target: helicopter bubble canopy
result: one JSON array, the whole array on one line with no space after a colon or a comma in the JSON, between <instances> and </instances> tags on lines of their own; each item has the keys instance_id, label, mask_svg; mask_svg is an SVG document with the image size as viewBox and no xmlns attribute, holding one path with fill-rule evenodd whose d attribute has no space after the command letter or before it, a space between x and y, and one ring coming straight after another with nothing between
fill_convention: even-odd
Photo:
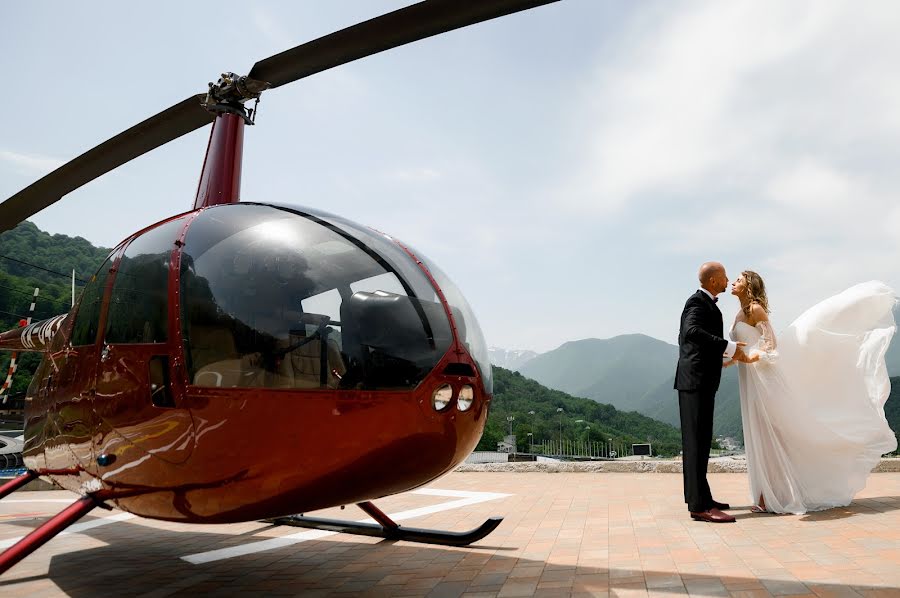
<instances>
[{"instance_id":1,"label":"helicopter bubble canopy","mask_svg":"<svg viewBox=\"0 0 900 598\"><path fill-rule=\"evenodd\" d=\"M457 329L460 339L476 363L483 380L484 386L488 394L493 394L492 379L492 371L489 359L489 353L486 341L471 307L459 289L443 271L423 255L416 250L412 249L413 253L423 262L441 289L447 302L452 308L457 325Z\"/></svg>"},{"instance_id":2,"label":"helicopter bubble canopy","mask_svg":"<svg viewBox=\"0 0 900 598\"><path fill-rule=\"evenodd\" d=\"M459 289L446 274L422 253L408 244L399 241L391 236L360 225L342 217L315 210L306 211L337 227L361 241L369 244L419 273L419 268L409 259L409 255L403 248L409 249L412 254L423 263L441 290L454 315L458 336L479 369L486 393L493 394L492 375L488 346L474 312Z\"/></svg>"},{"instance_id":3,"label":"helicopter bubble canopy","mask_svg":"<svg viewBox=\"0 0 900 598\"><path fill-rule=\"evenodd\" d=\"M269 204L239 203L218 206L200 211L188 226L182 250L180 273L181 319L189 381L196 386L233 387L364 389L413 389L438 363L454 342L448 317L431 281L404 249L384 235L330 215ZM464 330L478 329L473 315L452 309L462 340Z\"/></svg>"}]
</instances>

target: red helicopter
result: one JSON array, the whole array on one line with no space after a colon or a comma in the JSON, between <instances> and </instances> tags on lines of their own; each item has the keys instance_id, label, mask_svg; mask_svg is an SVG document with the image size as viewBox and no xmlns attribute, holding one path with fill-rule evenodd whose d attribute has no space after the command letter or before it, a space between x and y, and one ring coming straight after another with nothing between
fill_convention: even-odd
<instances>
[{"instance_id":1,"label":"red helicopter","mask_svg":"<svg viewBox=\"0 0 900 598\"><path fill-rule=\"evenodd\" d=\"M80 495L79 499L0 555L0 574L97 506L118 508L143 517L190 523L227 523L266 519L274 523L432 543L465 545L487 536L502 520L493 517L474 530L461 533L400 527L369 501L419 487L450 471L473 450L483 431L493 391L487 347L472 310L454 284L418 251L385 234L322 211L290 205L239 202L243 133L257 115L246 104L266 91L348 62L451 30L545 4L556 0L427 0L306 43L256 63L246 77L226 72L205 94L192 96L93 148L0 204L0 231L7 230L86 183L143 154L207 124L213 125L193 208L131 234L110 253L69 313L0 334L0 350L41 351L44 356L26 395L24 461L28 472L0 487L0 499L40 475ZM356 502L377 524L319 519L293 514ZM235 445L247 429L268 431L245 444Z\"/></svg>"}]
</instances>

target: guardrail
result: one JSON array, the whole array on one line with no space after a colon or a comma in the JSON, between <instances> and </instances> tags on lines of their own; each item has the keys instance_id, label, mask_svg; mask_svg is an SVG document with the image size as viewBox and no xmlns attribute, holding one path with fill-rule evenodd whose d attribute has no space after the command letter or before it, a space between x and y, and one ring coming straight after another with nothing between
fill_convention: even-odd
<instances>
[{"instance_id":1,"label":"guardrail","mask_svg":"<svg viewBox=\"0 0 900 598\"><path fill-rule=\"evenodd\" d=\"M18 468L0 468L0 478L14 478L24 474L27 470L23 466Z\"/></svg>"}]
</instances>

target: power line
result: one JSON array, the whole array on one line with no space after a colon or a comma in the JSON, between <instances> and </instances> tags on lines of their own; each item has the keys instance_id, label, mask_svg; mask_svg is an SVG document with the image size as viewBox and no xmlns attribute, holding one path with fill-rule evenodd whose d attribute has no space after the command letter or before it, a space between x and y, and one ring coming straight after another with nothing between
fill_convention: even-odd
<instances>
[{"instance_id":1,"label":"power line","mask_svg":"<svg viewBox=\"0 0 900 598\"><path fill-rule=\"evenodd\" d=\"M25 291L11 287L3 285L0 285L0 288L3 288L29 297L33 297L35 292L31 291Z\"/></svg>"},{"instance_id":2,"label":"power line","mask_svg":"<svg viewBox=\"0 0 900 598\"><path fill-rule=\"evenodd\" d=\"M41 296L36 299L42 308L48 304L55 307L61 305L68 305L68 299L63 297L59 298L55 298L48 296ZM2 285L0 285L0 288L8 289L21 295L29 298L33 298L33 293L25 293L16 289Z\"/></svg>"},{"instance_id":3,"label":"power line","mask_svg":"<svg viewBox=\"0 0 900 598\"><path fill-rule=\"evenodd\" d=\"M54 298L47 296L42 296L38 298L40 305L40 311L42 312L48 308L52 310L51 314L55 315L62 311L66 312L69 311L70 306L67 299L63 298ZM30 298L33 298L33 292L29 293L10 287L1 284L0 287ZM12 312L3 312L7 314ZM49 315L45 317L52 317Z\"/></svg>"},{"instance_id":4,"label":"power line","mask_svg":"<svg viewBox=\"0 0 900 598\"><path fill-rule=\"evenodd\" d=\"M22 319L27 319L27 316L10 312L4 311L5 310L0 310L0 314L1 313L13 316Z\"/></svg>"},{"instance_id":5,"label":"power line","mask_svg":"<svg viewBox=\"0 0 900 598\"><path fill-rule=\"evenodd\" d=\"M6 259L10 261L25 265L31 267L42 270L46 272L71 279L71 274L62 273L40 266L23 261L18 259L3 255L0 255L0 258ZM84 284L84 283L88 282L79 278L75 276L75 280Z\"/></svg>"}]
</instances>

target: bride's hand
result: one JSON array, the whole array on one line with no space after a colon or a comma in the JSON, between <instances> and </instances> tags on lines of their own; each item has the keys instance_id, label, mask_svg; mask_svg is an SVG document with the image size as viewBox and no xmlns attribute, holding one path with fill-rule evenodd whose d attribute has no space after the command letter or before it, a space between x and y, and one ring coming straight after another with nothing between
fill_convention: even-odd
<instances>
[{"instance_id":1,"label":"bride's hand","mask_svg":"<svg viewBox=\"0 0 900 598\"><path fill-rule=\"evenodd\" d=\"M735 364L736 362L735 358L730 360L726 362L723 362L723 366L721 367L725 368L729 367Z\"/></svg>"}]
</instances>

